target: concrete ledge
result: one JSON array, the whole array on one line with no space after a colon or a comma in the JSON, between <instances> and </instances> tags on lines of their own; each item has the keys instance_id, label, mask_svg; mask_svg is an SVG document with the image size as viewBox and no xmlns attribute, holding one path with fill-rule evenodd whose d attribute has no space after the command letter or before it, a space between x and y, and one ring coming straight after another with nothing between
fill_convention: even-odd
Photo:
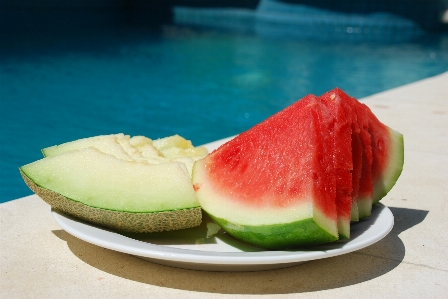
<instances>
[{"instance_id":1,"label":"concrete ledge","mask_svg":"<svg viewBox=\"0 0 448 299\"><path fill-rule=\"evenodd\" d=\"M392 210L395 218L395 227L387 237L375 244L359 251L338 257L315 261L294 267L278 270L258 272L226 273L183 270L150 263L131 256L92 245L73 237L61 229L51 218L49 206L35 195L0 204L1 233L0 238L0 286L2 298L137 298L141 297L162 298L232 298L265 298L267 294L280 298L355 298L445 298L448 290L448 239L446 233L448 226L447 213L448 191L447 187L448 147L448 72L438 76L374 95L362 100L371 108L381 121L404 134L405 142L405 160L404 171L397 184L382 202Z\"/></svg>"}]
</instances>

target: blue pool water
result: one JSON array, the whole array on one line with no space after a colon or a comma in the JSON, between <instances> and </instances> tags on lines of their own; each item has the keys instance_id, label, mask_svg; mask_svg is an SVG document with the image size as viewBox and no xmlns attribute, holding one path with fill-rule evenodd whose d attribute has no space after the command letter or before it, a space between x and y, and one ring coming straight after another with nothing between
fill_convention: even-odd
<instances>
[{"instance_id":1,"label":"blue pool water","mask_svg":"<svg viewBox=\"0 0 448 299\"><path fill-rule=\"evenodd\" d=\"M197 145L239 133L309 93L320 94L336 86L359 98L448 71L448 39L446 35L424 36L421 40L397 44L327 42L321 41L277 39L248 34L234 34L169 26L149 30L118 25L106 28L65 31L44 30L22 35L2 31L0 52L0 124L2 139L0 146L0 203L31 194L19 175L18 167L41 158L40 150L45 147L84 137L121 132L132 135L143 135L153 138L179 134L191 140Z\"/></svg>"}]
</instances>

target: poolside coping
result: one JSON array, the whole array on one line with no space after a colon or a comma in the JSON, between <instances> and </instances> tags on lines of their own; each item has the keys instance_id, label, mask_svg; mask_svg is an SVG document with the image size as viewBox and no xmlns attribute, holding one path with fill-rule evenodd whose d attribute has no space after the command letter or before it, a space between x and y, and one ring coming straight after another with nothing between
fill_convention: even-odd
<instances>
[{"instance_id":1,"label":"poolside coping","mask_svg":"<svg viewBox=\"0 0 448 299\"><path fill-rule=\"evenodd\" d=\"M359 251L332 258L323 259L284 269L256 272L208 272L180 269L151 263L132 256L93 245L72 236L59 227L50 214L50 206L35 195L29 196L0 204L0 298L7 298L172 298L266 298L266 294L280 298L445 298L448 290L448 217L448 133L448 72L443 74L373 95L362 99L385 124L403 133L405 142L405 163L403 172L396 185L382 201L392 211L395 221L393 230L382 240Z\"/></svg>"}]
</instances>

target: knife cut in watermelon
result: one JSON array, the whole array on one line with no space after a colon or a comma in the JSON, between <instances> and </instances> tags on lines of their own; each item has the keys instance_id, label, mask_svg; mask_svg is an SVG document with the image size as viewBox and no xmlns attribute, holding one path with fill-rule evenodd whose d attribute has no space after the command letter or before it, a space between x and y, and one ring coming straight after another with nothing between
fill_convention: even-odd
<instances>
[{"instance_id":1,"label":"knife cut in watermelon","mask_svg":"<svg viewBox=\"0 0 448 299\"><path fill-rule=\"evenodd\" d=\"M314 95L309 95L224 144L202 160L196 161L193 171L193 182L201 207L220 225L230 234L236 238L257 246L272 249L286 248L330 242L338 239L336 200L336 181L333 157L333 135L334 119L325 106Z\"/></svg>"}]
</instances>

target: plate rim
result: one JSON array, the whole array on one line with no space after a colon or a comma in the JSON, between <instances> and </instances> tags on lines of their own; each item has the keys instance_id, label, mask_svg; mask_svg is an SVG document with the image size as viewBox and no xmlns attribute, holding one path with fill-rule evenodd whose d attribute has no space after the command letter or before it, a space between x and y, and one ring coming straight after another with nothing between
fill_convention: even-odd
<instances>
[{"instance_id":1,"label":"plate rim","mask_svg":"<svg viewBox=\"0 0 448 299\"><path fill-rule=\"evenodd\" d=\"M264 265L294 263L332 257L352 252L364 248L377 242L383 238L392 230L394 222L393 215L389 208L381 204L376 204L372 214L376 219L373 224L368 224L373 221L369 219L364 220L365 224L368 228L362 232L360 236L368 236L367 240L358 241L355 239L344 242L340 247L332 248L325 250L308 250L275 251L241 252L230 252L208 251L169 247L171 246L153 244L128 237L113 231L80 221L62 213L52 209L51 212L54 219L65 231L78 238L92 244L105 248L140 257L149 258L162 261L197 264L196 263L215 265ZM332 245L338 242L328 243ZM369 230L374 231L373 235Z\"/></svg>"}]
</instances>

